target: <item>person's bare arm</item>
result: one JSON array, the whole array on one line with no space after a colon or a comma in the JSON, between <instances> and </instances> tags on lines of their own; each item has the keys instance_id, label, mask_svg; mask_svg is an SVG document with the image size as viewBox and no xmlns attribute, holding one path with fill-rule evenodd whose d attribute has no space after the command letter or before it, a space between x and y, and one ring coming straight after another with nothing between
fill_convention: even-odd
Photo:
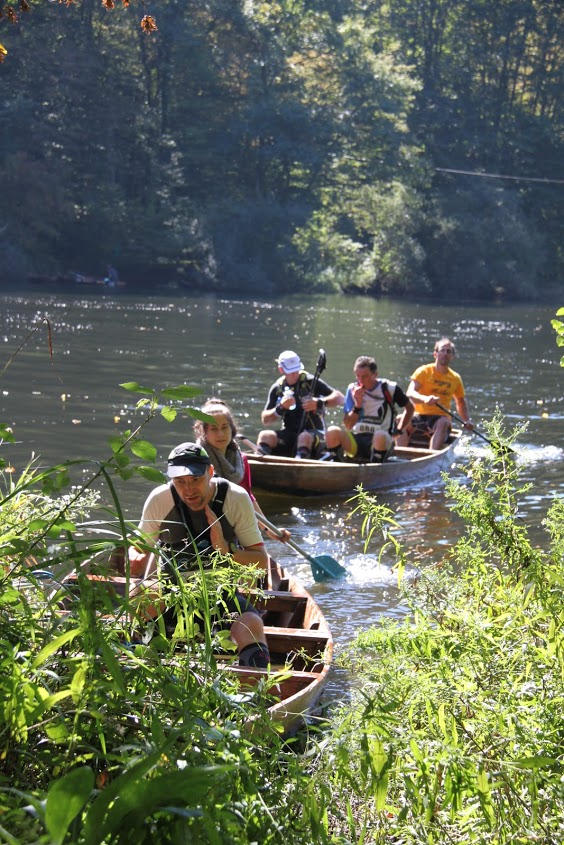
<instances>
[{"instance_id":1,"label":"person's bare arm","mask_svg":"<svg viewBox=\"0 0 564 845\"><path fill-rule=\"evenodd\" d=\"M333 390L331 393L323 397L312 397L311 399L304 401L302 399L302 406L304 411L312 413L316 412L320 414L323 410L323 407L341 407L344 403L345 399L342 393L337 390Z\"/></svg>"},{"instance_id":2,"label":"person's bare arm","mask_svg":"<svg viewBox=\"0 0 564 845\"><path fill-rule=\"evenodd\" d=\"M224 536L220 521L208 505L205 510L210 526L210 535L211 545L223 554L231 554L234 560L241 565L257 565L266 570L268 569L268 554L263 543L259 543L232 551Z\"/></svg>"},{"instance_id":3,"label":"person's bare arm","mask_svg":"<svg viewBox=\"0 0 564 845\"><path fill-rule=\"evenodd\" d=\"M129 546L128 551L128 555L130 566L130 573L132 577L145 579L152 575L156 572L157 567L155 554L148 551L143 551L134 546Z\"/></svg>"},{"instance_id":4,"label":"person's bare arm","mask_svg":"<svg viewBox=\"0 0 564 845\"><path fill-rule=\"evenodd\" d=\"M284 528L280 528L280 530L282 537L275 534L266 526L263 526L264 531L269 538L274 540L278 540L284 542L291 538L291 532ZM257 500L253 497L253 506L256 513L260 516L260 515L265 516ZM259 525L261 524L260 519L258 519Z\"/></svg>"},{"instance_id":5,"label":"person's bare arm","mask_svg":"<svg viewBox=\"0 0 564 845\"><path fill-rule=\"evenodd\" d=\"M470 430L474 428L473 424L471 421L468 406L465 397L454 397L458 415L461 417L464 422L464 427Z\"/></svg>"},{"instance_id":6,"label":"person's bare arm","mask_svg":"<svg viewBox=\"0 0 564 845\"><path fill-rule=\"evenodd\" d=\"M328 407L339 407L344 406L345 398L341 391L337 390L333 390L329 395L323 398L324 404Z\"/></svg>"},{"instance_id":7,"label":"person's bare arm","mask_svg":"<svg viewBox=\"0 0 564 845\"><path fill-rule=\"evenodd\" d=\"M291 408L295 403L295 399L293 395L283 396L281 400L274 408L268 409L264 409L261 413L261 418L263 425L270 425L281 420L285 412ZM280 414L278 410L278 409L280 409Z\"/></svg>"},{"instance_id":8,"label":"person's bare arm","mask_svg":"<svg viewBox=\"0 0 564 845\"><path fill-rule=\"evenodd\" d=\"M412 380L406 392L407 396L418 404L423 404L431 406L440 402L440 397L436 395L426 395L419 392L421 388L421 383L415 380Z\"/></svg>"},{"instance_id":9,"label":"person's bare arm","mask_svg":"<svg viewBox=\"0 0 564 845\"><path fill-rule=\"evenodd\" d=\"M411 421L414 413L414 407L413 403L410 399L407 404L404 406L402 414L398 418L397 422L398 430L397 428L398 434L406 430L407 427Z\"/></svg>"}]
</instances>

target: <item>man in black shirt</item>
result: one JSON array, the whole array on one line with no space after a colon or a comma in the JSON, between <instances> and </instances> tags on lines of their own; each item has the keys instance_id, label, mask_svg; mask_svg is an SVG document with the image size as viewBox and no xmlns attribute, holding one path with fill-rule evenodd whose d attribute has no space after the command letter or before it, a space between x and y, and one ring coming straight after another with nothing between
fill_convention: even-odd
<instances>
[{"instance_id":1,"label":"man in black shirt","mask_svg":"<svg viewBox=\"0 0 564 845\"><path fill-rule=\"evenodd\" d=\"M298 355L289 349L279 355L277 362L281 377L271 386L265 407L261 413L262 424L267 425L282 421L282 430L265 429L258 435L258 449L263 454L275 454L305 458L316 457L323 448L325 427L324 418L324 407L338 407L344 404L344 395L318 378L315 389L315 396L312 395L314 376L304 370Z\"/></svg>"}]
</instances>

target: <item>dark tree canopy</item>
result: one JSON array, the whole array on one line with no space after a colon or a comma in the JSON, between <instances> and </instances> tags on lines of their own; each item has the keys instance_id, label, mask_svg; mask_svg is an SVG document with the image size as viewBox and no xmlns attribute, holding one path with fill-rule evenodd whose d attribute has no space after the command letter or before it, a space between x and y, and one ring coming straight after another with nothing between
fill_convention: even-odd
<instances>
[{"instance_id":1,"label":"dark tree canopy","mask_svg":"<svg viewBox=\"0 0 564 845\"><path fill-rule=\"evenodd\" d=\"M72 270L98 274L111 261L128 280L178 281L210 289L273 294L296 290L340 290L407 296L453 296L533 298L562 287L564 269L562 208L564 145L562 98L564 67L564 12L555 0L393 0L386 4L353 0L261 0L160 0L151 7L87 0L71 5L23 0L18 10L6 5L0 23L4 55L0 109L0 242L4 279Z\"/></svg>"}]
</instances>

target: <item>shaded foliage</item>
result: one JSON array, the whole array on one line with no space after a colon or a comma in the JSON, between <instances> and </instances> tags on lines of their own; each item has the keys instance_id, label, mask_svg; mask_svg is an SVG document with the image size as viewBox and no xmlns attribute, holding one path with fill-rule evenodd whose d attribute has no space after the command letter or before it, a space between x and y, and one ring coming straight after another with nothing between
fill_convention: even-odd
<instances>
[{"instance_id":1,"label":"shaded foliage","mask_svg":"<svg viewBox=\"0 0 564 845\"><path fill-rule=\"evenodd\" d=\"M273 293L310 288L407 295L535 298L562 279L562 123L561 92L564 61L564 14L560 4L543 0L496 3L439 0L378 2L278 0L257 3L162 0L153 11L159 28L147 35L139 26L139 9L120 5L110 11L87 0L79 5L33 4L32 14L1 30L8 57L2 66L4 96L0 108L0 173L5 189L0 196L0 240L5 278L20 278L26 272L78 271L99 274L109 261L133 284L144 267L148 278L180 281L213 289ZM437 167L557 181L550 183L444 175Z\"/></svg>"}]
</instances>

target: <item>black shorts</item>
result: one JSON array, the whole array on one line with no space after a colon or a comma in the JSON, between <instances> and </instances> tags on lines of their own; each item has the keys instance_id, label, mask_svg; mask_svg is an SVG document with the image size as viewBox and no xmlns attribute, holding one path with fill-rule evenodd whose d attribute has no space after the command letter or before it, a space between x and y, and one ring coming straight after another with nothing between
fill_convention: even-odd
<instances>
[{"instance_id":1,"label":"black shorts","mask_svg":"<svg viewBox=\"0 0 564 845\"><path fill-rule=\"evenodd\" d=\"M356 453L353 455L348 451L345 456L346 460L353 462L365 462L374 460L373 447L373 433L366 432L356 433L349 431L348 434L351 441L353 440L356 445ZM388 449L383 457L384 461L390 455L393 450L393 440Z\"/></svg>"},{"instance_id":2,"label":"black shorts","mask_svg":"<svg viewBox=\"0 0 564 845\"><path fill-rule=\"evenodd\" d=\"M369 461L372 456L372 445L373 437L372 433L368 433L354 434L350 432L355 441L357 446L357 451L353 459L354 461L363 460Z\"/></svg>"},{"instance_id":3,"label":"black shorts","mask_svg":"<svg viewBox=\"0 0 564 845\"><path fill-rule=\"evenodd\" d=\"M431 414L414 414L410 423L410 425L413 429L413 434L425 435L430 437L438 420L445 419L445 415Z\"/></svg>"},{"instance_id":4,"label":"black shorts","mask_svg":"<svg viewBox=\"0 0 564 845\"><path fill-rule=\"evenodd\" d=\"M261 616L260 611L241 593L238 590L233 596L225 595L219 597L216 603L211 609L211 623L213 631L225 630L229 630L237 617L245 613L251 613ZM178 609L174 607L165 609L162 615L166 630L169 637L173 634L176 627Z\"/></svg>"},{"instance_id":5,"label":"black shorts","mask_svg":"<svg viewBox=\"0 0 564 845\"><path fill-rule=\"evenodd\" d=\"M278 444L271 454L290 457L295 455L298 436L296 432L286 429L276 432L278 437ZM317 430L304 429L315 437L312 448L312 457L314 458L325 449L324 432Z\"/></svg>"}]
</instances>

